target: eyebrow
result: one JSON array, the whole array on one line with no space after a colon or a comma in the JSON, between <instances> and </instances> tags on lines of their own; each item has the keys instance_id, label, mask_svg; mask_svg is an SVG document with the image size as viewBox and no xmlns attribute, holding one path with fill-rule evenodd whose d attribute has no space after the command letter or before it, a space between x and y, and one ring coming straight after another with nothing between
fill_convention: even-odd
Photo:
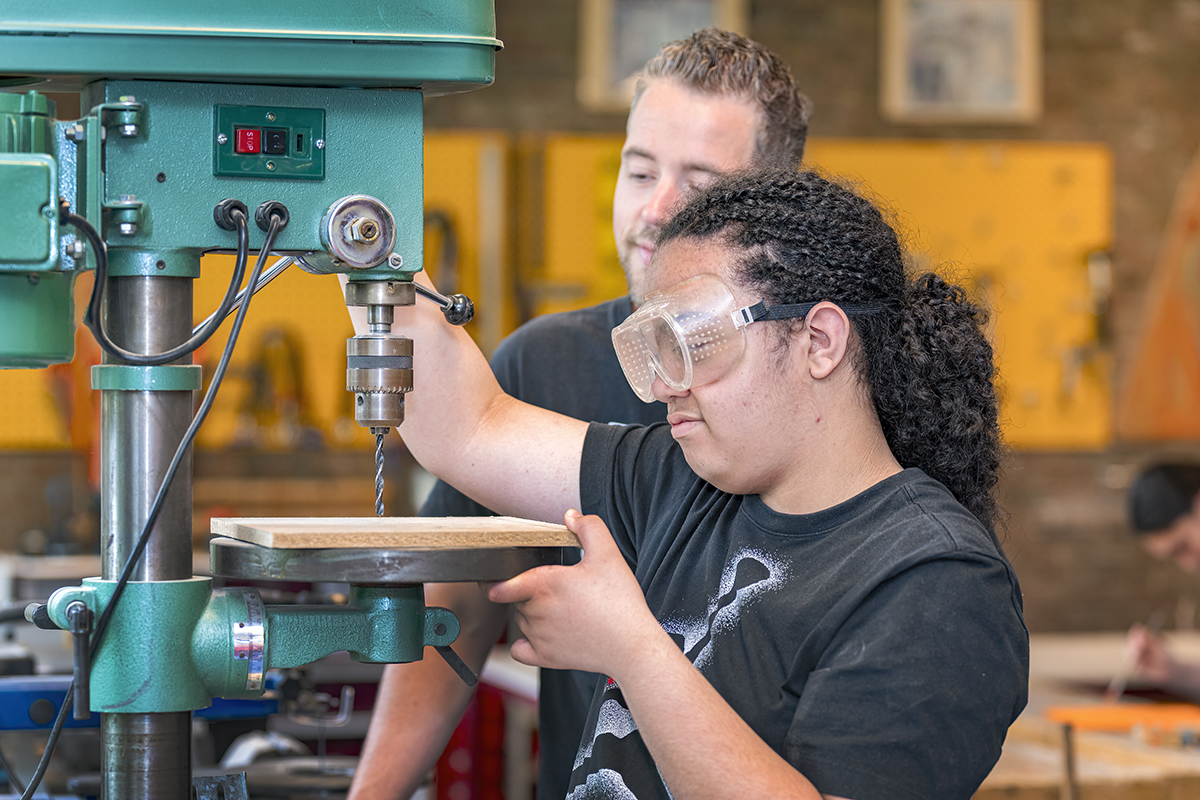
<instances>
[{"instance_id":1,"label":"eyebrow","mask_svg":"<svg viewBox=\"0 0 1200 800\"><path fill-rule=\"evenodd\" d=\"M712 165L698 162L688 162L683 165L684 172L701 172L716 176L723 174L721 170ZM657 163L657 159L653 155L646 151L636 147L627 147L622 151L621 156L623 160L629 157L641 157Z\"/></svg>"}]
</instances>

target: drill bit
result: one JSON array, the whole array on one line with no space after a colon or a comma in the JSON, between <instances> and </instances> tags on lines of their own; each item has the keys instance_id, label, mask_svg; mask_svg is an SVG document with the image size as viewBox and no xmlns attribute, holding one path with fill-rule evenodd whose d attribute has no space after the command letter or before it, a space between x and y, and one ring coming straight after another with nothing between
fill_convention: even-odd
<instances>
[{"instance_id":1,"label":"drill bit","mask_svg":"<svg viewBox=\"0 0 1200 800\"><path fill-rule=\"evenodd\" d=\"M375 463L376 464L375 487L376 494L375 507L376 515L380 517L384 516L383 492L384 487L383 474L383 445L385 433L388 429L384 428L381 432L376 433Z\"/></svg>"}]
</instances>

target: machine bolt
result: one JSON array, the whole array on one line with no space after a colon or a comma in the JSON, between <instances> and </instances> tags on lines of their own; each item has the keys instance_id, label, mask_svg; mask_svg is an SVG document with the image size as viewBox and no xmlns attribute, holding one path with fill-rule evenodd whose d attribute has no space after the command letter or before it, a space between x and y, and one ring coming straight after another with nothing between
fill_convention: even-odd
<instances>
[{"instance_id":1,"label":"machine bolt","mask_svg":"<svg viewBox=\"0 0 1200 800\"><path fill-rule=\"evenodd\" d=\"M276 120L276 114L273 112L268 112L266 116L266 120L273 122Z\"/></svg>"},{"instance_id":2,"label":"machine bolt","mask_svg":"<svg viewBox=\"0 0 1200 800\"><path fill-rule=\"evenodd\" d=\"M137 232L137 224L132 222L121 222L118 226L119 233L123 236L134 236Z\"/></svg>"},{"instance_id":3,"label":"machine bolt","mask_svg":"<svg viewBox=\"0 0 1200 800\"><path fill-rule=\"evenodd\" d=\"M118 199L120 203L127 204L133 203L136 199L136 195L130 194L121 194Z\"/></svg>"},{"instance_id":4,"label":"machine bolt","mask_svg":"<svg viewBox=\"0 0 1200 800\"><path fill-rule=\"evenodd\" d=\"M228 142L228 136L223 133L217 135L217 140L218 144L223 145Z\"/></svg>"},{"instance_id":5,"label":"machine bolt","mask_svg":"<svg viewBox=\"0 0 1200 800\"><path fill-rule=\"evenodd\" d=\"M133 138L137 136L139 128L135 121L136 117L136 110L131 110L118 114L122 121L118 128L120 136L124 138ZM132 96L120 96L118 99L119 103L131 105L136 104L136 97Z\"/></svg>"},{"instance_id":6,"label":"machine bolt","mask_svg":"<svg viewBox=\"0 0 1200 800\"><path fill-rule=\"evenodd\" d=\"M265 165L268 170L272 171L276 169L276 164L272 161L268 161Z\"/></svg>"},{"instance_id":7,"label":"machine bolt","mask_svg":"<svg viewBox=\"0 0 1200 800\"><path fill-rule=\"evenodd\" d=\"M315 148L322 150L325 148L326 144L324 139L317 139L315 142Z\"/></svg>"},{"instance_id":8,"label":"machine bolt","mask_svg":"<svg viewBox=\"0 0 1200 800\"><path fill-rule=\"evenodd\" d=\"M379 238L380 230L379 224L375 221L371 219L363 217L359 217L350 222L348 226L349 237L353 241L370 244Z\"/></svg>"},{"instance_id":9,"label":"machine bolt","mask_svg":"<svg viewBox=\"0 0 1200 800\"><path fill-rule=\"evenodd\" d=\"M387 263L393 269L399 269L403 264L403 259L401 255L396 253L394 253L388 256Z\"/></svg>"},{"instance_id":10,"label":"machine bolt","mask_svg":"<svg viewBox=\"0 0 1200 800\"><path fill-rule=\"evenodd\" d=\"M85 254L85 246L83 241L77 239L68 244L66 248L67 254L74 259L79 259Z\"/></svg>"},{"instance_id":11,"label":"machine bolt","mask_svg":"<svg viewBox=\"0 0 1200 800\"><path fill-rule=\"evenodd\" d=\"M65 133L66 138L72 141L79 142L83 142L86 136L84 126L76 124L66 130Z\"/></svg>"}]
</instances>

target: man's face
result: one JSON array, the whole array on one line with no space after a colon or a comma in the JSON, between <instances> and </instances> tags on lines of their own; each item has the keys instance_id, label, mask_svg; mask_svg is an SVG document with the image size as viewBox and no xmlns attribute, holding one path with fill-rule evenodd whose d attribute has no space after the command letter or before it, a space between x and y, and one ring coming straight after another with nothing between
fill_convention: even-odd
<instances>
[{"instance_id":1,"label":"man's face","mask_svg":"<svg viewBox=\"0 0 1200 800\"><path fill-rule=\"evenodd\" d=\"M1145 534L1141 538L1144 548L1158 559L1175 561L1178 566L1186 572L1193 573L1200 571L1200 494L1198 494L1190 512L1181 516L1169 527L1163 531Z\"/></svg>"},{"instance_id":2,"label":"man's face","mask_svg":"<svg viewBox=\"0 0 1200 800\"><path fill-rule=\"evenodd\" d=\"M644 295L645 268L651 257L657 231L680 196L706 184L721 173L751 165L761 112L749 101L735 97L699 94L670 79L657 79L646 88L629 117L613 205L613 225L616 247L636 307Z\"/></svg>"}]
</instances>

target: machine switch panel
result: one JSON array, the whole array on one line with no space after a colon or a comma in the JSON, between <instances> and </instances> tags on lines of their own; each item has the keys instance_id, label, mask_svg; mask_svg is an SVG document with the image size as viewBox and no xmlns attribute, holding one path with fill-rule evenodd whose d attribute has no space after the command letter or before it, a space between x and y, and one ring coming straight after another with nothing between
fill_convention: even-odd
<instances>
[{"instance_id":1,"label":"machine switch panel","mask_svg":"<svg viewBox=\"0 0 1200 800\"><path fill-rule=\"evenodd\" d=\"M288 107L229 105L214 105L213 160L213 175L220 177L270 178L320 180L324 179L325 109Z\"/></svg>"}]
</instances>

